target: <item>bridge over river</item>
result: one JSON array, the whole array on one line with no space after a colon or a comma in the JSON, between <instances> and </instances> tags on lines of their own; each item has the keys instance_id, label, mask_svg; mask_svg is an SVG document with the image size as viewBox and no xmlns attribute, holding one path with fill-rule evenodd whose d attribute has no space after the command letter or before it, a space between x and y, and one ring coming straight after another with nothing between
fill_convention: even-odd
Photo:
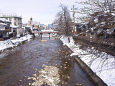
<instances>
[{"instance_id":1,"label":"bridge over river","mask_svg":"<svg viewBox=\"0 0 115 86\"><path fill-rule=\"evenodd\" d=\"M70 51L65 47L63 46L62 42L51 37L50 39L48 38L43 38L44 40L48 40L46 41L40 41L40 39L36 38L35 39L30 41L31 42L27 42L19 47L18 47L7 53L8 55L2 58L0 58L0 86L32 86L30 85L34 84L34 86L95 86L85 73L82 70L78 65L70 56L71 51ZM48 70L50 72L55 71L52 73L47 74ZM36 77L37 80L36 80L33 78L31 77L35 76ZM39 83L37 83L37 81L38 80ZM53 77L52 75L53 73ZM44 73L46 74L43 74Z\"/></svg>"}]
</instances>

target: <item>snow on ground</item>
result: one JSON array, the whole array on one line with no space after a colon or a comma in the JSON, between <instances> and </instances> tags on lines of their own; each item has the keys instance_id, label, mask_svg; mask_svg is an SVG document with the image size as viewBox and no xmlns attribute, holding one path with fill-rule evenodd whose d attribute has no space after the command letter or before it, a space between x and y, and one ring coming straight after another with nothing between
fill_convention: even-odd
<instances>
[{"instance_id":1,"label":"snow on ground","mask_svg":"<svg viewBox=\"0 0 115 86\"><path fill-rule=\"evenodd\" d=\"M33 79L35 82L29 84L29 85L36 86L43 86L41 85L47 84L49 86L58 86L58 84L60 81L59 68L58 68L54 66L48 66L43 64L42 67L44 67L40 70L37 70L36 68L36 73L39 73L37 74L33 74L33 77L28 77L28 79Z\"/></svg>"},{"instance_id":2,"label":"snow on ground","mask_svg":"<svg viewBox=\"0 0 115 86\"><path fill-rule=\"evenodd\" d=\"M49 30L40 30L43 32L53 32L55 31L51 29Z\"/></svg>"},{"instance_id":3,"label":"snow on ground","mask_svg":"<svg viewBox=\"0 0 115 86\"><path fill-rule=\"evenodd\" d=\"M94 49L94 47L90 48L82 49L80 47L81 45L80 44L76 44L75 46L74 41L72 37L70 37L70 43L68 42L68 38L64 36L63 36L60 38L64 45L67 45L73 52L71 55L71 56L76 55L81 58L81 60L85 62L100 78L109 86L115 86L115 56L112 56L104 52L99 52L99 51Z\"/></svg>"},{"instance_id":4,"label":"snow on ground","mask_svg":"<svg viewBox=\"0 0 115 86\"><path fill-rule=\"evenodd\" d=\"M49 38L49 34L42 34L42 37ZM56 35L57 34L52 34L51 32L50 37L55 37Z\"/></svg>"},{"instance_id":5,"label":"snow on ground","mask_svg":"<svg viewBox=\"0 0 115 86\"><path fill-rule=\"evenodd\" d=\"M13 39L9 39L4 41L0 41L0 51L4 51L6 49L12 48L16 46L19 46L17 45L23 42L28 40L29 41L32 37L32 36L28 34L29 35L24 36L20 38Z\"/></svg>"}]
</instances>

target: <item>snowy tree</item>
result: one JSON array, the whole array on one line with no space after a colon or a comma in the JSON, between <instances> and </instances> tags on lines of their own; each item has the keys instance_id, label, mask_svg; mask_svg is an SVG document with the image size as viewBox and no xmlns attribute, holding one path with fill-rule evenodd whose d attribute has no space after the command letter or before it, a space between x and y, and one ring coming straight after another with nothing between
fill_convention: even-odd
<instances>
[{"instance_id":1,"label":"snowy tree","mask_svg":"<svg viewBox=\"0 0 115 86\"><path fill-rule=\"evenodd\" d=\"M106 12L110 13L114 11L115 11L115 1L113 0L87 0L80 2L75 2L84 6L80 9L79 13L83 14L87 14L88 15L92 14L96 12L103 12L108 13Z\"/></svg>"},{"instance_id":2,"label":"snowy tree","mask_svg":"<svg viewBox=\"0 0 115 86\"><path fill-rule=\"evenodd\" d=\"M71 19L69 11L66 6L62 5L59 7L61 7L61 11L57 13L57 14L56 18L54 22L57 26L56 30L58 30L59 34L59 35L63 35L70 36L72 33L72 19Z\"/></svg>"},{"instance_id":3,"label":"snowy tree","mask_svg":"<svg viewBox=\"0 0 115 86\"><path fill-rule=\"evenodd\" d=\"M81 7L78 11L77 13L82 15L84 15L78 18L79 19L84 22L84 21L88 21L92 15L93 14L97 12L101 12L102 13L103 11L103 15L105 13L112 15L110 14L115 14L115 1L113 0L83 0L85 1L77 2L76 1L77 4L81 6Z\"/></svg>"}]
</instances>

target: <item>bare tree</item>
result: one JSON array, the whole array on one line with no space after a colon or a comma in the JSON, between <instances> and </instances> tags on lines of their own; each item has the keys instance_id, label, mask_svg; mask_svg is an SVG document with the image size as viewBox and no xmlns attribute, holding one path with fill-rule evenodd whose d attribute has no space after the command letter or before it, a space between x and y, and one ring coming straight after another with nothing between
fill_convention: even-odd
<instances>
[{"instance_id":1,"label":"bare tree","mask_svg":"<svg viewBox=\"0 0 115 86\"><path fill-rule=\"evenodd\" d=\"M115 1L113 0L86 0L88 1L80 2L75 2L83 5L84 5L83 9L82 7L80 11L82 11L79 13L85 14L83 13L87 14L85 13L90 14L91 14L95 12L100 12L98 11L103 12L108 12L108 13L113 11L114 9L115 11Z\"/></svg>"},{"instance_id":2,"label":"bare tree","mask_svg":"<svg viewBox=\"0 0 115 86\"><path fill-rule=\"evenodd\" d=\"M82 15L86 15L78 18L79 19L83 21L86 21L90 19L91 15L95 13L96 12L101 12L111 14L111 13L115 13L115 1L113 0L87 0L80 2L76 2L76 3L81 5L84 7L80 8L80 9L77 13L81 14Z\"/></svg>"},{"instance_id":3,"label":"bare tree","mask_svg":"<svg viewBox=\"0 0 115 86\"><path fill-rule=\"evenodd\" d=\"M66 6L62 5L59 7L61 7L61 11L59 12L58 13L54 22L54 23L58 25L57 26L56 30L58 30L59 34L59 35L63 35L70 36L72 33L72 19L71 19L69 11Z\"/></svg>"}]
</instances>

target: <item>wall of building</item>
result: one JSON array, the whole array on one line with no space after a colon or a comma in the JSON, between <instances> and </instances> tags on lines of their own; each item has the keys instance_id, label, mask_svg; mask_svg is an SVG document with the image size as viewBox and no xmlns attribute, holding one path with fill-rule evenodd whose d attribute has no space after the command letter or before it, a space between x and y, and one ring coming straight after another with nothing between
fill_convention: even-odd
<instances>
[{"instance_id":1,"label":"wall of building","mask_svg":"<svg viewBox=\"0 0 115 86\"><path fill-rule=\"evenodd\" d=\"M14 29L15 30L17 34L17 36L21 36L19 35L23 34L22 25L22 18L21 17L13 16L4 16L0 17L1 18L2 18L7 21L10 21L11 23L10 27L11 25L11 31L12 33Z\"/></svg>"}]
</instances>

